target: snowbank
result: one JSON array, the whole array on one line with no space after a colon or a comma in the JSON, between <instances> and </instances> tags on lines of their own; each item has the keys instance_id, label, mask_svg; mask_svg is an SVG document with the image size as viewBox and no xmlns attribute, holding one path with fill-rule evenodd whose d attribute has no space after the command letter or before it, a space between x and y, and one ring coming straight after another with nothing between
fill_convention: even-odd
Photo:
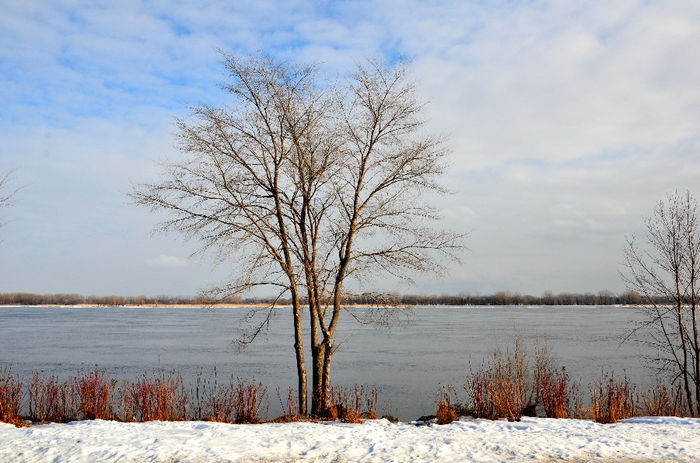
<instances>
[{"instance_id":1,"label":"snowbank","mask_svg":"<svg viewBox=\"0 0 700 463\"><path fill-rule=\"evenodd\" d=\"M415 461L472 462L514 461L669 461L700 462L700 419L664 418L635 418L611 425L602 425L587 421L526 418L517 423L467 419L447 425L416 426L404 423L392 424L385 420L372 420L359 425L338 423L304 423L241 425L201 422L169 422L123 423L98 420L17 428L0 423L0 462L248 462L400 462Z\"/></svg>"}]
</instances>

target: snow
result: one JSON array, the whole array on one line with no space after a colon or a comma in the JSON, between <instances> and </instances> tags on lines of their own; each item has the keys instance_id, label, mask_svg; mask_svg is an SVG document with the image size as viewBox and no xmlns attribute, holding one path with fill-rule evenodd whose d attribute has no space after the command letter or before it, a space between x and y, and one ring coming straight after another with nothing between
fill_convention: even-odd
<instances>
[{"instance_id":1,"label":"snow","mask_svg":"<svg viewBox=\"0 0 700 463\"><path fill-rule=\"evenodd\" d=\"M660 417L633 418L608 426L589 421L528 418L515 422L466 419L446 425L419 426L408 423L393 424L385 420L370 420L360 424L298 422L239 425L205 422L166 422L124 423L100 420L40 425L22 428L0 423L0 461L7 462L221 462L424 462L569 461L573 462L604 461L635 462L700 461L700 419Z\"/></svg>"}]
</instances>

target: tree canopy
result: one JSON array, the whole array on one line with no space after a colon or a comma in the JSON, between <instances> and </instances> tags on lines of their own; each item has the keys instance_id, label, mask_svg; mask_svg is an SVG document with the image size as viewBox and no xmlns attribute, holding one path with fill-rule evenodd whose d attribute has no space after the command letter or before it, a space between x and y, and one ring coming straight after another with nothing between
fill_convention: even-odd
<instances>
[{"instance_id":1,"label":"tree canopy","mask_svg":"<svg viewBox=\"0 0 700 463\"><path fill-rule=\"evenodd\" d=\"M183 159L166 165L163 180L138 187L132 194L137 203L171 213L161 226L201 241L203 250L213 250L221 261L233 261L239 272L236 279L215 289L217 294L239 294L256 287L278 288L278 297L288 297L292 302L299 387L299 412L306 413L306 380L301 313L302 300L308 306L313 375L312 414L328 413L331 358L335 348L333 341L341 312L349 309L343 302L353 287L362 289L366 279L374 282L383 275L409 279L414 272L441 273L446 258L452 258L461 244L461 235L435 228L438 210L425 202L425 191L442 192L441 176L445 171L445 150L440 138L427 132L422 115L424 105L418 100L404 64L389 66L373 62L358 66L352 77L334 80L325 79L315 66L301 66L280 62L266 55L239 57L222 52L228 77L225 89L232 101L219 107L197 106L189 118L178 120L178 140ZM375 308L369 319L381 319L384 299L376 292Z\"/></svg>"}]
</instances>

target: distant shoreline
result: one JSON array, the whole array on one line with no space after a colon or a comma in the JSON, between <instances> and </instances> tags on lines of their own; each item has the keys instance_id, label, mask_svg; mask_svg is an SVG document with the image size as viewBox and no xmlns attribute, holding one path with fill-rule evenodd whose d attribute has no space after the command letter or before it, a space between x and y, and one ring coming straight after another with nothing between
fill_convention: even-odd
<instances>
[{"instance_id":1,"label":"distant shoreline","mask_svg":"<svg viewBox=\"0 0 700 463\"><path fill-rule=\"evenodd\" d=\"M597 293L553 293L546 290L540 297L514 292L498 292L487 295L458 294L426 295L387 293L377 292L347 295L342 302L347 306L533 306L599 306L638 305L651 301L632 290L616 294L611 291L604 290ZM103 296L62 293L48 294L41 294L17 292L0 293L0 306L12 305L27 306L54 306L59 305L83 307L89 306L180 307L198 307L203 306L222 307L261 307L274 303L278 306L290 306L292 302L290 298L258 297L232 297L215 298L204 296L139 296ZM662 298L654 298L653 303L666 303Z\"/></svg>"},{"instance_id":2,"label":"distant shoreline","mask_svg":"<svg viewBox=\"0 0 700 463\"><path fill-rule=\"evenodd\" d=\"M66 307L67 308L106 308L110 307L129 308L162 308L166 309L171 308L230 308L234 309L245 308L268 308L271 304L259 303L236 303L200 304L93 304L85 303L83 304L0 304L0 309L5 308L17 307L40 308ZM645 306L642 304L403 304L393 305L389 304L380 306L376 305L360 304L343 304L344 307L360 308L391 307L432 308L458 308L507 307L532 308L555 307L625 307L632 308ZM277 304L274 308L291 308L292 304ZM301 307L308 307L305 303Z\"/></svg>"}]
</instances>

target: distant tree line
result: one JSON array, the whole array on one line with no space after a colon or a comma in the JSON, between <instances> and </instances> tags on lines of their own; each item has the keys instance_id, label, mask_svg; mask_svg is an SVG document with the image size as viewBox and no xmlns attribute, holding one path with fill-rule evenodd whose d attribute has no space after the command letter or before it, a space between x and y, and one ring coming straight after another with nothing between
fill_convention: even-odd
<instances>
[{"instance_id":1,"label":"distant tree line","mask_svg":"<svg viewBox=\"0 0 700 463\"><path fill-rule=\"evenodd\" d=\"M447 294L437 295L404 295L398 296L399 303L410 305L542 305L635 305L643 303L642 298L637 292L629 291L618 294L606 290L596 293L561 293L555 294L546 290L541 296L524 295L516 292L507 292L503 291L488 295L473 295L469 294L451 295Z\"/></svg>"},{"instance_id":2,"label":"distant tree line","mask_svg":"<svg viewBox=\"0 0 700 463\"><path fill-rule=\"evenodd\" d=\"M451 295L447 294L437 295L402 295L398 294L380 295L373 293L350 295L343 298L343 304L375 305L379 302L390 305L478 305L482 306L517 305L636 305L645 303L637 292L629 291L618 294L608 291L601 291L596 294L592 293L574 294L545 292L540 296L524 295L513 292L499 292L488 295L473 295L469 294ZM103 306L148 305L200 305L223 304L270 304L275 299L277 304L290 304L288 300L269 297L242 298L237 296L220 299L215 299L207 296L185 297L157 296L153 297L139 296L85 296L73 294L0 293L0 305L78 305L82 304ZM668 302L659 297L655 302L662 304ZM307 302L302 299L302 304Z\"/></svg>"},{"instance_id":3,"label":"distant tree line","mask_svg":"<svg viewBox=\"0 0 700 463\"><path fill-rule=\"evenodd\" d=\"M0 293L0 305L82 305L80 304L107 306L144 305L207 305L220 302L227 303L244 303L245 301L241 298L233 298L220 301L215 301L210 298L202 296L194 297L182 297L160 296L153 297L139 296L85 296L77 294L43 294L21 293Z\"/></svg>"}]
</instances>

